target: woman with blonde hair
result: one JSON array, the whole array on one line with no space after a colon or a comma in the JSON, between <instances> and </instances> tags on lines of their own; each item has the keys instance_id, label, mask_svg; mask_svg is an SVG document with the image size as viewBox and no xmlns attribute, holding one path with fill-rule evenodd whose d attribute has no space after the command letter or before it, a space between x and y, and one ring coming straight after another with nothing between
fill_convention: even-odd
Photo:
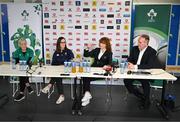
<instances>
[{"instance_id":1,"label":"woman with blonde hair","mask_svg":"<svg viewBox=\"0 0 180 122\"><path fill-rule=\"evenodd\" d=\"M31 61L34 55L34 54L33 50L27 47L27 43L26 39L22 38L19 41L19 47L15 52L14 51L12 55L13 59L15 59L16 64L18 64L21 60L25 60L28 66L29 63L33 63ZM20 101L24 99L25 99L25 96L24 93L26 87L30 95L31 94L33 93L33 89L31 87L29 83L29 78L27 77L19 77L20 84L19 82L20 89L20 93L14 98L14 101Z\"/></svg>"}]
</instances>

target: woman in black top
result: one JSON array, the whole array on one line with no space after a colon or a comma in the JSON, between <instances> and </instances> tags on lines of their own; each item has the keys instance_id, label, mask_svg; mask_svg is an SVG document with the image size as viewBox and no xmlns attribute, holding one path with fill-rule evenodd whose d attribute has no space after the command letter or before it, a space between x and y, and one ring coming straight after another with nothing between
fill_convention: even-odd
<instances>
[{"instance_id":1,"label":"woman in black top","mask_svg":"<svg viewBox=\"0 0 180 122\"><path fill-rule=\"evenodd\" d=\"M73 59L74 57L74 56L73 52L69 49L68 49L66 45L66 41L64 37L59 37L57 41L56 48L56 50L53 55L52 61L52 65L64 65L65 60L66 61L69 61ZM64 97L63 89L62 78L51 78L50 83L43 89L42 90L43 93L48 93L50 89L56 81L57 90L58 90L59 97L56 102L56 104L59 104L64 101L65 98Z\"/></svg>"},{"instance_id":2,"label":"woman in black top","mask_svg":"<svg viewBox=\"0 0 180 122\"><path fill-rule=\"evenodd\" d=\"M111 65L112 59L112 52L111 48L110 39L106 37L102 37L99 41L99 48L96 48L91 51L89 51L90 47L89 45L88 48L84 50L84 56L86 57L90 57L94 58L94 63L93 61L92 67L104 67L108 65ZM98 78L88 78L84 77L83 80L83 88L84 96L81 101L82 101L82 106L85 106L90 103L90 100L92 97L90 93L90 82Z\"/></svg>"}]
</instances>

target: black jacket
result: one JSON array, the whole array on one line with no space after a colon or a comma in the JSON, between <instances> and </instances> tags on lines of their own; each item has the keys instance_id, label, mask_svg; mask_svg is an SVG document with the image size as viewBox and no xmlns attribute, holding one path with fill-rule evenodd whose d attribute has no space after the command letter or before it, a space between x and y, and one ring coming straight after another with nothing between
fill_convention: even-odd
<instances>
[{"instance_id":1,"label":"black jacket","mask_svg":"<svg viewBox=\"0 0 180 122\"><path fill-rule=\"evenodd\" d=\"M138 69L146 69L155 68L159 68L159 63L156 56L156 52L152 47L148 46L143 55L141 61L139 66L138 64ZM138 47L139 46L134 46L136 47L133 47L130 53L130 56L128 58L128 62L130 62L134 64L138 63L137 62L140 51Z\"/></svg>"},{"instance_id":2,"label":"black jacket","mask_svg":"<svg viewBox=\"0 0 180 122\"><path fill-rule=\"evenodd\" d=\"M96 48L91 51L85 50L84 51L84 57L90 57L94 58L94 63L93 61L92 67L103 67L105 65L111 65L112 61L112 52L105 51L101 58L100 59L99 61L98 56L100 52L100 48Z\"/></svg>"},{"instance_id":3,"label":"black jacket","mask_svg":"<svg viewBox=\"0 0 180 122\"><path fill-rule=\"evenodd\" d=\"M69 61L73 59L74 57L74 56L73 52L69 49L66 49L61 52L59 52L55 51L53 55L52 62L51 64L54 65L63 65L64 63L64 61Z\"/></svg>"}]
</instances>

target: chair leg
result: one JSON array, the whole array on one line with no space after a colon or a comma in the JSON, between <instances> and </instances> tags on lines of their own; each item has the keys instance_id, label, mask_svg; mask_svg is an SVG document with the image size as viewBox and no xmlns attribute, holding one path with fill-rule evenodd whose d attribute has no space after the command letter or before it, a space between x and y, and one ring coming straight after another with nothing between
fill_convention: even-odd
<instances>
[{"instance_id":1,"label":"chair leg","mask_svg":"<svg viewBox=\"0 0 180 122\"><path fill-rule=\"evenodd\" d=\"M18 84L19 83L12 83L13 91L12 96L14 97L18 90L19 89Z\"/></svg>"},{"instance_id":2,"label":"chair leg","mask_svg":"<svg viewBox=\"0 0 180 122\"><path fill-rule=\"evenodd\" d=\"M151 103L153 103L155 98L154 90L151 86L150 95L151 93L150 97ZM155 89L156 91L156 88Z\"/></svg>"},{"instance_id":3,"label":"chair leg","mask_svg":"<svg viewBox=\"0 0 180 122\"><path fill-rule=\"evenodd\" d=\"M48 95L48 100L50 97L54 92L55 87L54 89L55 84L53 84L52 88L52 92L51 89L49 90Z\"/></svg>"},{"instance_id":4,"label":"chair leg","mask_svg":"<svg viewBox=\"0 0 180 122\"><path fill-rule=\"evenodd\" d=\"M106 101L108 104L111 100L111 92L110 94L111 90L111 86L109 85L113 85L109 82L112 82L109 80L112 80L107 78L105 79L106 85L106 94L107 98Z\"/></svg>"},{"instance_id":5,"label":"chair leg","mask_svg":"<svg viewBox=\"0 0 180 122\"><path fill-rule=\"evenodd\" d=\"M123 97L124 101L128 101L127 100L129 94L127 90L125 92L125 96Z\"/></svg>"},{"instance_id":6,"label":"chair leg","mask_svg":"<svg viewBox=\"0 0 180 122\"><path fill-rule=\"evenodd\" d=\"M41 91L42 87L41 89L41 82L39 87L37 82L35 82L36 88L36 95L39 96L40 96Z\"/></svg>"},{"instance_id":7,"label":"chair leg","mask_svg":"<svg viewBox=\"0 0 180 122\"><path fill-rule=\"evenodd\" d=\"M12 83L12 96L13 98L16 94L19 88L18 85L19 80L18 82L16 78L15 80L15 77L10 77L9 81L10 79L10 83Z\"/></svg>"},{"instance_id":8,"label":"chair leg","mask_svg":"<svg viewBox=\"0 0 180 122\"><path fill-rule=\"evenodd\" d=\"M42 90L42 83L40 81L40 93Z\"/></svg>"},{"instance_id":9,"label":"chair leg","mask_svg":"<svg viewBox=\"0 0 180 122\"><path fill-rule=\"evenodd\" d=\"M74 98L73 93L74 95L73 90L73 82L74 82L72 78L71 80L71 99L74 100Z\"/></svg>"},{"instance_id":10,"label":"chair leg","mask_svg":"<svg viewBox=\"0 0 180 122\"><path fill-rule=\"evenodd\" d=\"M41 81L38 82L37 80L35 83L36 91L36 95L39 96L40 96L42 89L42 85ZM30 79L32 83L32 80L33 82L32 75Z\"/></svg>"}]
</instances>

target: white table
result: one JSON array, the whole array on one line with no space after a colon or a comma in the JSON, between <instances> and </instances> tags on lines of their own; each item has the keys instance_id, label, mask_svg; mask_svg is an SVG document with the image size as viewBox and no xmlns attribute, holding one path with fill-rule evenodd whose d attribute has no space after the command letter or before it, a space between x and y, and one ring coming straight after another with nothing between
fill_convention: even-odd
<instances>
[{"instance_id":1,"label":"white table","mask_svg":"<svg viewBox=\"0 0 180 122\"><path fill-rule=\"evenodd\" d=\"M60 74L64 73L64 67L62 66L42 66L44 67L33 66L31 69L35 71L31 74L30 74L25 71L20 71L17 69L15 69L15 70L11 68L11 65L7 64L2 64L4 65L0 65L0 76L22 76L45 77L53 77L70 78L74 78L74 92L75 98L74 103L78 105L78 110L82 111L81 110L81 105L80 107L81 99L82 95L78 95L81 97L79 99L77 96L76 91L77 85L76 87L77 81L76 83L77 78L87 77L94 78L114 79L141 79L160 80L164 80L163 85L161 101L159 104L159 109L163 111L165 117L168 118L169 116L164 104L165 89L167 81L172 80L176 80L177 78L165 71L161 69L156 69L142 70L151 72L151 75L147 75L139 74L141 75L133 74L127 74L126 72L123 74L120 73L120 69L118 68L116 73L111 73L113 74L108 76L100 75L96 75L93 73L97 73L102 74L106 72L101 68L98 68L92 67L90 73L81 73L77 72L75 73L71 73L67 76L61 75ZM80 93L82 93L82 82L80 79ZM36 86L37 90L38 89L37 87L37 83Z\"/></svg>"},{"instance_id":2,"label":"white table","mask_svg":"<svg viewBox=\"0 0 180 122\"><path fill-rule=\"evenodd\" d=\"M143 79L158 80L177 80L177 78L169 73L161 69L151 69L137 70L138 71L146 71L151 73L150 75L138 74L139 75L135 74L127 74L127 69L124 74L122 74L120 73L120 69L118 68L116 73L114 75L113 73L113 78L129 79ZM134 72L136 72L135 70Z\"/></svg>"},{"instance_id":3,"label":"white table","mask_svg":"<svg viewBox=\"0 0 180 122\"><path fill-rule=\"evenodd\" d=\"M76 74L73 74L73 73L68 76L61 76L60 74L64 72L64 67L62 66L46 66L40 67L36 65L35 65L30 69L32 70L23 70L25 71L19 70L18 66L17 64L16 69L12 69L11 65L9 64L2 64L4 65L0 65L0 76L13 76L11 77L15 76L28 77L32 78L33 77L53 77L70 78L75 78L76 76ZM40 86L38 86L38 82L35 82L36 88L36 92L37 96L40 96L41 90L41 82L39 82ZM14 96L17 91L17 89L15 90L13 89L13 96ZM13 88L14 88L15 87L13 83Z\"/></svg>"}]
</instances>

